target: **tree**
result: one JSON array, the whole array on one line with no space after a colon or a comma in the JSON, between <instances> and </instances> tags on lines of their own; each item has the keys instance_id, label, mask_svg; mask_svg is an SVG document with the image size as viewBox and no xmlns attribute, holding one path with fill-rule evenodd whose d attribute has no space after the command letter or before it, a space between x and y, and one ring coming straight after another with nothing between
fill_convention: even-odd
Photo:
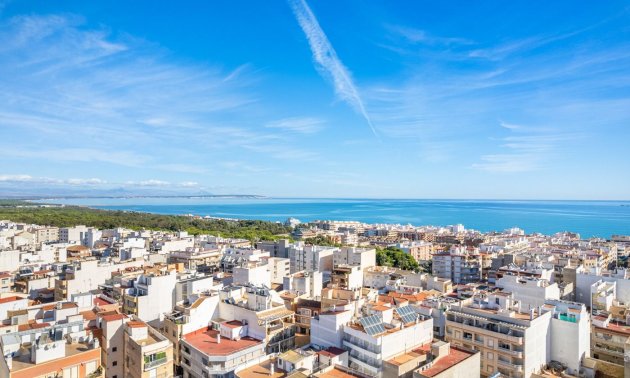
<instances>
[{"instance_id":1,"label":"tree","mask_svg":"<svg viewBox=\"0 0 630 378\"><path fill-rule=\"evenodd\" d=\"M384 266L389 266L405 270L417 271L419 268L417 261L409 254L398 248L394 247L388 247L384 249L378 248L376 257L377 265Z\"/></svg>"},{"instance_id":2,"label":"tree","mask_svg":"<svg viewBox=\"0 0 630 378\"><path fill-rule=\"evenodd\" d=\"M305 244L315 245L322 246L326 246L339 247L342 245L338 243L335 243L330 237L323 235L316 235L316 236L309 238L304 239Z\"/></svg>"}]
</instances>

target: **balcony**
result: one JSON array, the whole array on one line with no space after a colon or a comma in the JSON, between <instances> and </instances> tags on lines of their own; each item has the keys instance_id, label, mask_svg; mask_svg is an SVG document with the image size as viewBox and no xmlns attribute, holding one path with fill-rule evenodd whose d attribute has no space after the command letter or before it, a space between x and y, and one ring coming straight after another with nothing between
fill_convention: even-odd
<instances>
[{"instance_id":1,"label":"balcony","mask_svg":"<svg viewBox=\"0 0 630 378\"><path fill-rule=\"evenodd\" d=\"M521 358L523 357L523 352L522 350L518 350L503 346L500 346L500 344L497 348L498 351L503 353L507 353L513 356Z\"/></svg>"},{"instance_id":2,"label":"balcony","mask_svg":"<svg viewBox=\"0 0 630 378\"><path fill-rule=\"evenodd\" d=\"M465 331L488 333L497 338L511 341L511 342L519 345L523 345L523 336L522 338L523 331L517 329L513 326L506 323L502 323L487 321L482 321L475 319L471 319L453 316L448 316L446 323L447 327L459 328Z\"/></svg>"},{"instance_id":3,"label":"balcony","mask_svg":"<svg viewBox=\"0 0 630 378\"><path fill-rule=\"evenodd\" d=\"M615 356L623 358L624 356L624 352L622 349L621 351L610 348L603 346L599 346L596 345L592 346L593 350Z\"/></svg>"},{"instance_id":4,"label":"balcony","mask_svg":"<svg viewBox=\"0 0 630 378\"><path fill-rule=\"evenodd\" d=\"M151 360L149 356L145 356L144 367L145 371L164 364L168 361L168 359L165 352L155 354L158 357Z\"/></svg>"},{"instance_id":5,"label":"balcony","mask_svg":"<svg viewBox=\"0 0 630 378\"><path fill-rule=\"evenodd\" d=\"M523 369L523 365L521 364L517 364L507 361L499 359L497 360L499 364L509 368L518 371L522 371Z\"/></svg>"}]
</instances>

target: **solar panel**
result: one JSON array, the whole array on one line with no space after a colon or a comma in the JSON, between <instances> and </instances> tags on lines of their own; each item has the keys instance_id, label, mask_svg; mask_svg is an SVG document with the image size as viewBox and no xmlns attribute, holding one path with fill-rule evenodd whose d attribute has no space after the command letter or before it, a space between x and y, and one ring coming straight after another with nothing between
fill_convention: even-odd
<instances>
[{"instance_id":1,"label":"solar panel","mask_svg":"<svg viewBox=\"0 0 630 378\"><path fill-rule=\"evenodd\" d=\"M386 332L382 321L380 317L376 315L371 315L373 316L369 316L361 318L360 321L364 329L367 334L372 336L381 333Z\"/></svg>"},{"instance_id":2,"label":"solar panel","mask_svg":"<svg viewBox=\"0 0 630 378\"><path fill-rule=\"evenodd\" d=\"M400 316L403 323L408 323L417 321L418 315L414 309L410 306L404 306L402 307L396 308L396 311L399 315Z\"/></svg>"}]
</instances>

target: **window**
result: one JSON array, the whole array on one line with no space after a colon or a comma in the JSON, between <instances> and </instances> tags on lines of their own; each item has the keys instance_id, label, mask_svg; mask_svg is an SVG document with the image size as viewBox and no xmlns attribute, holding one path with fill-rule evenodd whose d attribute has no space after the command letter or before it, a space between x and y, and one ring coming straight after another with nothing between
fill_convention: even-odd
<instances>
[{"instance_id":1,"label":"window","mask_svg":"<svg viewBox=\"0 0 630 378\"><path fill-rule=\"evenodd\" d=\"M494 357L492 352L487 352L487 359L489 360L493 360Z\"/></svg>"},{"instance_id":2,"label":"window","mask_svg":"<svg viewBox=\"0 0 630 378\"><path fill-rule=\"evenodd\" d=\"M113 347L112 350L112 352L117 352L117 347Z\"/></svg>"},{"instance_id":3,"label":"window","mask_svg":"<svg viewBox=\"0 0 630 378\"><path fill-rule=\"evenodd\" d=\"M112 364L112 366L117 366L117 361L113 361Z\"/></svg>"}]
</instances>

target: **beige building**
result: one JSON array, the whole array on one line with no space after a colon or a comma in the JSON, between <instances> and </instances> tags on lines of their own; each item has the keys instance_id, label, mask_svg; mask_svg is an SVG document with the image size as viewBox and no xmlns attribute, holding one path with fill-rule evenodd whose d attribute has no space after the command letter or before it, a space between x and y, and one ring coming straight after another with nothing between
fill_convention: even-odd
<instances>
[{"instance_id":1,"label":"beige building","mask_svg":"<svg viewBox=\"0 0 630 378\"><path fill-rule=\"evenodd\" d=\"M173 377L173 347L171 342L165 337L144 322L136 320L131 320L125 324L124 341L125 349L124 378L168 378Z\"/></svg>"}]
</instances>

